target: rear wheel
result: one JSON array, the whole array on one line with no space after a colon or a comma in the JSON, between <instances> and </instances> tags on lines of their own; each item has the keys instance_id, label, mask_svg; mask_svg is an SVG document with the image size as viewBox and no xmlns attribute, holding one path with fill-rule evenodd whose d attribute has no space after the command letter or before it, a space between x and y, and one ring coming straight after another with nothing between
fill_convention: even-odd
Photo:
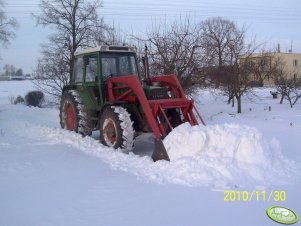
<instances>
[{"instance_id":1,"label":"rear wheel","mask_svg":"<svg viewBox=\"0 0 301 226\"><path fill-rule=\"evenodd\" d=\"M100 142L107 146L115 148L119 148L127 150L131 150L133 146L134 140L134 135L133 122L130 117L130 115L125 108L118 106L108 106L105 110L100 117L99 123L100 137Z\"/></svg>"},{"instance_id":2,"label":"rear wheel","mask_svg":"<svg viewBox=\"0 0 301 226\"><path fill-rule=\"evenodd\" d=\"M91 134L94 128L94 124L91 118L92 114L92 112L88 111L82 102L80 97L77 91L73 90L69 90L64 92L61 99L60 112L60 123L62 128L80 133L85 136Z\"/></svg>"}]
</instances>

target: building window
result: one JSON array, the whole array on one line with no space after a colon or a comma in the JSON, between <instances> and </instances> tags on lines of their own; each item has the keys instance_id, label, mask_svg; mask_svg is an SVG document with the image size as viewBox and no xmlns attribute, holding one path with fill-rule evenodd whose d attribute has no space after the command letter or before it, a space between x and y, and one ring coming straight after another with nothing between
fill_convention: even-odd
<instances>
[{"instance_id":1,"label":"building window","mask_svg":"<svg viewBox=\"0 0 301 226\"><path fill-rule=\"evenodd\" d=\"M296 58L293 62L293 66L296 67L298 66L298 60Z\"/></svg>"}]
</instances>

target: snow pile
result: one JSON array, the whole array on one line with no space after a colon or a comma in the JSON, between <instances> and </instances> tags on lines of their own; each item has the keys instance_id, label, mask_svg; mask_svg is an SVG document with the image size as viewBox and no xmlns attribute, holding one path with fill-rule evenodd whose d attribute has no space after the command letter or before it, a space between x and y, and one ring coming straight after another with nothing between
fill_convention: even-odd
<instances>
[{"instance_id":1,"label":"snow pile","mask_svg":"<svg viewBox=\"0 0 301 226\"><path fill-rule=\"evenodd\" d=\"M204 148L206 140L206 136L205 132L200 129L202 127L196 126L192 127L188 122L177 127L173 130L170 133L164 140L163 142L171 161L173 161L182 157L187 157L196 155Z\"/></svg>"},{"instance_id":2,"label":"snow pile","mask_svg":"<svg viewBox=\"0 0 301 226\"><path fill-rule=\"evenodd\" d=\"M170 164L179 165L179 172L181 167L194 169L189 173L199 173L194 179L199 180L202 174L202 182L222 186L227 186L230 184L237 186L255 184L261 186L290 183L293 175L298 172L294 162L287 159L282 155L279 142L275 139L270 141L266 141L258 130L254 128L246 126L241 126L237 124L231 124L213 125L205 127L203 126L195 126L191 127L188 123L184 123L176 128L165 138L164 143L172 163Z\"/></svg>"},{"instance_id":3,"label":"snow pile","mask_svg":"<svg viewBox=\"0 0 301 226\"><path fill-rule=\"evenodd\" d=\"M232 162L237 162L255 164L263 164L270 161L269 156L265 156L270 152L268 144L263 139L261 134L254 128L246 126L241 126L237 124L233 124L213 125L205 127L203 126L192 126L188 123L184 123L176 128L165 138L164 143L171 161L184 157L193 157L195 156L210 157L218 159L227 159Z\"/></svg>"}]
</instances>

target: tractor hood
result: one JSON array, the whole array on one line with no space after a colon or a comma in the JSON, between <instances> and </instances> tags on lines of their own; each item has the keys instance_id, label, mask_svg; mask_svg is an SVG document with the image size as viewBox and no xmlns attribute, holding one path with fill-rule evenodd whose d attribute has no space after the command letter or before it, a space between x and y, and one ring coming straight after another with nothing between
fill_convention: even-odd
<instances>
[{"instance_id":1,"label":"tractor hood","mask_svg":"<svg viewBox=\"0 0 301 226\"><path fill-rule=\"evenodd\" d=\"M154 85L150 86L146 85L142 87L148 100L168 99L170 98L168 94L168 89L167 87L163 87Z\"/></svg>"}]
</instances>

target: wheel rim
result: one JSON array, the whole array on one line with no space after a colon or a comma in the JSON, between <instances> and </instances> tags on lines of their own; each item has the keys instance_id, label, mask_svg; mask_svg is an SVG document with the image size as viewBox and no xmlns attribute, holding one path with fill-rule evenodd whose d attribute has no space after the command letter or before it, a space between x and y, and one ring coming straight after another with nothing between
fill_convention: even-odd
<instances>
[{"instance_id":1,"label":"wheel rim","mask_svg":"<svg viewBox=\"0 0 301 226\"><path fill-rule=\"evenodd\" d=\"M112 147L116 144L117 140L117 131L116 126L113 120L109 118L110 119L105 119L103 126L103 136L105 141L107 145Z\"/></svg>"},{"instance_id":2,"label":"wheel rim","mask_svg":"<svg viewBox=\"0 0 301 226\"><path fill-rule=\"evenodd\" d=\"M67 103L66 106L66 121L67 129L70 130L75 130L75 112L73 107L71 103Z\"/></svg>"}]
</instances>

